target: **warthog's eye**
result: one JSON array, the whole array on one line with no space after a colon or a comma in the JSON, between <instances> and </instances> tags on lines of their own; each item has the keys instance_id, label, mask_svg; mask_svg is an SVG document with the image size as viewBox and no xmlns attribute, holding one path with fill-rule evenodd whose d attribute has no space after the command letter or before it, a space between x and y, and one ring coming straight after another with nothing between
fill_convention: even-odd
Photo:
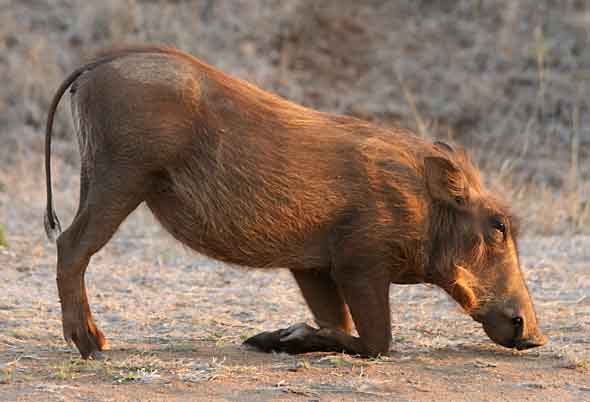
<instances>
[{"instance_id":1,"label":"warthog's eye","mask_svg":"<svg viewBox=\"0 0 590 402\"><path fill-rule=\"evenodd\" d=\"M455 199L456 204L459 206L465 206L466 202L465 198L460 196L456 196Z\"/></svg>"},{"instance_id":2,"label":"warthog's eye","mask_svg":"<svg viewBox=\"0 0 590 402\"><path fill-rule=\"evenodd\" d=\"M492 217L490 221L490 225L496 230L499 231L504 237L506 234L506 227L503 221L498 217Z\"/></svg>"}]
</instances>

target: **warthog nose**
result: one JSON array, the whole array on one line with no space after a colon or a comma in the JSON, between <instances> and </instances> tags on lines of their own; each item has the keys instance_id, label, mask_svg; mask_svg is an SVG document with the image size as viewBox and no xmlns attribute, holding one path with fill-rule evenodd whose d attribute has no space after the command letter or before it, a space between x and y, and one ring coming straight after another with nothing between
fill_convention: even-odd
<instances>
[{"instance_id":1,"label":"warthog nose","mask_svg":"<svg viewBox=\"0 0 590 402\"><path fill-rule=\"evenodd\" d=\"M528 349L542 346L546 344L548 340L548 338L544 335L541 334L527 339L516 340L515 345L516 349L520 350L524 350Z\"/></svg>"}]
</instances>

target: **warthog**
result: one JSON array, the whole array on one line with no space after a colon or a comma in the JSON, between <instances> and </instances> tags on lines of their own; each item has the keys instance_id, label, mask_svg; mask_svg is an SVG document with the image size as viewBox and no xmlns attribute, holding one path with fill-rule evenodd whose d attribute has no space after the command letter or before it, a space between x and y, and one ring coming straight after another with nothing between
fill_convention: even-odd
<instances>
[{"instance_id":1,"label":"warthog","mask_svg":"<svg viewBox=\"0 0 590 402\"><path fill-rule=\"evenodd\" d=\"M464 151L440 142L433 143L402 129L387 129L350 117L318 112L292 103L225 74L179 50L156 47L136 47L105 52L94 61L74 71L59 88L50 107L46 135L47 213L44 224L50 238L61 231L51 202L50 143L54 113L63 94L69 87L81 158L80 204L72 225L57 238L57 284L62 308L64 339L73 341L84 358L96 357L108 344L93 320L85 288L84 275L91 256L102 248L129 214L143 202L174 237L197 252L233 265L262 268L289 268L315 318L318 328L302 324L252 337L245 342L261 349L300 353L312 351L335 351L368 356L388 353L391 341L389 284L432 283L442 288L476 320L494 342L509 348L524 349L542 345L547 341L539 330L533 304L519 266L515 221L504 204L483 188L478 172ZM353 321L359 336L352 336Z\"/></svg>"}]
</instances>

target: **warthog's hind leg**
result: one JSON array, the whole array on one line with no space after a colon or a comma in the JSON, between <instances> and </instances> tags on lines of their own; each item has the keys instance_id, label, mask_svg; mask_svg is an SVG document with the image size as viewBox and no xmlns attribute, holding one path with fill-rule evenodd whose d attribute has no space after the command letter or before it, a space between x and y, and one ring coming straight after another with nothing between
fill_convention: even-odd
<instances>
[{"instance_id":1,"label":"warthog's hind leg","mask_svg":"<svg viewBox=\"0 0 590 402\"><path fill-rule=\"evenodd\" d=\"M143 191L137 180L130 180L119 173L111 171L103 175L96 175L94 182L87 182L85 176L82 177L81 203L76 216L70 227L60 235L57 241L58 252L57 273L57 285L62 308L64 339L75 344L83 358L97 357L97 352L107 348L106 339L95 323L89 306L84 279L85 272L92 255L101 249L113 235L121 223L141 202Z\"/></svg>"}]
</instances>

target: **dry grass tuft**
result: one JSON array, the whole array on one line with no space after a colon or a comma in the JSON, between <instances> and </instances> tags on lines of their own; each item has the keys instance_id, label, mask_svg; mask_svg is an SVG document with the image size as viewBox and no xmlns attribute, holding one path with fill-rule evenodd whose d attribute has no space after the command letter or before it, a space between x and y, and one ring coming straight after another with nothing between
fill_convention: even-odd
<instances>
[{"instance_id":1,"label":"dry grass tuft","mask_svg":"<svg viewBox=\"0 0 590 402\"><path fill-rule=\"evenodd\" d=\"M0 248L3 248L8 247L8 243L6 237L4 226L1 223L0 225Z\"/></svg>"},{"instance_id":2,"label":"dry grass tuft","mask_svg":"<svg viewBox=\"0 0 590 402\"><path fill-rule=\"evenodd\" d=\"M563 367L565 368L574 370L582 372L590 372L590 358L582 356L578 356L571 352L566 354L563 358Z\"/></svg>"}]
</instances>

